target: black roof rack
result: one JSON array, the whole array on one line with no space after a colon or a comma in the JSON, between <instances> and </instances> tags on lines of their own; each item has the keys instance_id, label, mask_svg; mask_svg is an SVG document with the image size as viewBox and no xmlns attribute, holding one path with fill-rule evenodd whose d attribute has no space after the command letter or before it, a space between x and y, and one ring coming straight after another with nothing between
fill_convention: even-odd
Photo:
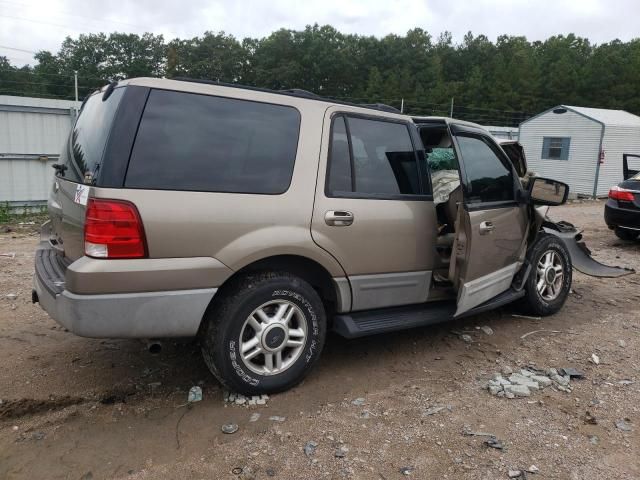
<instances>
[{"instance_id":1,"label":"black roof rack","mask_svg":"<svg viewBox=\"0 0 640 480\"><path fill-rule=\"evenodd\" d=\"M402 112L394 107L380 103L372 104L360 104L331 99L330 97L324 97L309 91L302 89L286 89L276 90L265 88L216 81L205 79L198 79L187 77L174 77L170 80L217 85L228 87L284 95L338 104L371 109L393 113L401 114Z\"/></svg>"},{"instance_id":2,"label":"black roof rack","mask_svg":"<svg viewBox=\"0 0 640 480\"><path fill-rule=\"evenodd\" d=\"M377 103L373 104L362 104L358 105L363 107L375 109L392 113L396 113L401 114L402 112L398 109L394 107L384 104L380 103Z\"/></svg>"},{"instance_id":3,"label":"black roof rack","mask_svg":"<svg viewBox=\"0 0 640 480\"><path fill-rule=\"evenodd\" d=\"M293 95L306 98L311 98L325 100L324 98L319 95L309 91L302 89L295 88L291 89L281 89L275 93L284 93Z\"/></svg>"}]
</instances>

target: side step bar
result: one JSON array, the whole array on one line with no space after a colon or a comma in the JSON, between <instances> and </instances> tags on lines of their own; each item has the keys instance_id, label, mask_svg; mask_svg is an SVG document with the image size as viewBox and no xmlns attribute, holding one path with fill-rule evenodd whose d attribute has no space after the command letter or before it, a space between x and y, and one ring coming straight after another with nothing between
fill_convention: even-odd
<instances>
[{"instance_id":1,"label":"side step bar","mask_svg":"<svg viewBox=\"0 0 640 480\"><path fill-rule=\"evenodd\" d=\"M334 316L333 331L344 337L349 339L431 325L453 320L456 309L456 301L439 301L414 305L372 310ZM525 292L510 289L471 310L455 318L462 318L494 309L507 304L524 296Z\"/></svg>"},{"instance_id":2,"label":"side step bar","mask_svg":"<svg viewBox=\"0 0 640 480\"><path fill-rule=\"evenodd\" d=\"M346 338L355 338L440 323L452 319L456 309L455 301L445 301L427 303L402 307L396 307L357 312L334 316L333 331Z\"/></svg>"}]
</instances>

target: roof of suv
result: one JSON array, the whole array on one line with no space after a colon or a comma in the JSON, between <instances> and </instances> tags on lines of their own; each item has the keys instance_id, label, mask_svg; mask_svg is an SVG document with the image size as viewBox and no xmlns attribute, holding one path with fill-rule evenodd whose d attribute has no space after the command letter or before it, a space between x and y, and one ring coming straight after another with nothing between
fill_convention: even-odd
<instances>
[{"instance_id":1,"label":"roof of suv","mask_svg":"<svg viewBox=\"0 0 640 480\"><path fill-rule=\"evenodd\" d=\"M438 122L449 124L461 125L470 127L478 129L485 131L489 133L487 129L481 125L475 123L453 118L449 117L435 116L416 116L412 116L412 120L417 124L423 123Z\"/></svg>"},{"instance_id":2,"label":"roof of suv","mask_svg":"<svg viewBox=\"0 0 640 480\"><path fill-rule=\"evenodd\" d=\"M311 92L299 89L281 90L276 90L204 80L182 78L174 79L147 77L138 77L119 81L117 85L133 85L161 89L167 89L186 92L212 95L217 94L229 94L234 92L233 96L241 98L277 102L279 97L286 96L301 102L322 102L328 106L337 105L342 105L357 109L362 109L362 113L369 113L373 110L394 117L412 121L416 123L442 122L448 124L463 125L487 131L484 127L478 124L448 117L434 116L419 116L403 114L393 107L382 104L358 104L340 101L320 96ZM242 90L243 94L238 95L238 91Z\"/></svg>"},{"instance_id":3,"label":"roof of suv","mask_svg":"<svg viewBox=\"0 0 640 480\"><path fill-rule=\"evenodd\" d=\"M402 113L393 107L382 104L358 104L340 101L323 97L307 91L298 89L282 90L273 90L255 87L204 80L179 78L175 79L170 79L147 77L139 77L119 81L117 85L133 85L161 89L167 89L191 93L208 94L232 94L236 97L250 99L276 102L284 96L303 102L321 102L330 105L343 105L363 110L364 113L372 110L410 121L411 117Z\"/></svg>"}]
</instances>

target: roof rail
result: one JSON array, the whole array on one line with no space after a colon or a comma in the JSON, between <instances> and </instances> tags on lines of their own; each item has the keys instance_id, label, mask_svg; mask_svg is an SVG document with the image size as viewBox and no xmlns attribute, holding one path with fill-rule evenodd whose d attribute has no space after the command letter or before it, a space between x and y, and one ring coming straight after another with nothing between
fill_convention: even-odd
<instances>
[{"instance_id":1,"label":"roof rail","mask_svg":"<svg viewBox=\"0 0 640 480\"><path fill-rule=\"evenodd\" d=\"M316 99L329 100L325 98L324 98L319 95L309 91L303 89L294 88L290 89L282 89L277 92L285 93L297 96Z\"/></svg>"},{"instance_id":2,"label":"roof rail","mask_svg":"<svg viewBox=\"0 0 640 480\"><path fill-rule=\"evenodd\" d=\"M388 112L391 113L396 113L401 114L402 112L398 109L392 106L380 103L377 103L373 104L359 104L359 106L363 106L362 107L375 109Z\"/></svg>"},{"instance_id":3,"label":"roof rail","mask_svg":"<svg viewBox=\"0 0 640 480\"><path fill-rule=\"evenodd\" d=\"M196 79L188 77L174 77L169 80L217 85L234 88L238 88L248 90L285 95L337 104L378 110L387 112L401 114L400 110L388 105L378 103L374 104L359 104L331 99L330 97L324 97L306 90L297 88L276 90L265 88L223 82L205 79Z\"/></svg>"}]
</instances>

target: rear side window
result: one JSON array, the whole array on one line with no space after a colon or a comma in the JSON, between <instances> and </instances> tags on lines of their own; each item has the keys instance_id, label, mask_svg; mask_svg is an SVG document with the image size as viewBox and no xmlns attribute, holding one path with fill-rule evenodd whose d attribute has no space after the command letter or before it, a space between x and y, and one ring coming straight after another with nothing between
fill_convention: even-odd
<instances>
[{"instance_id":1,"label":"rear side window","mask_svg":"<svg viewBox=\"0 0 640 480\"><path fill-rule=\"evenodd\" d=\"M350 193L357 193L359 197L370 195L374 196L417 195L421 194L417 158L408 129L407 124L348 116L339 116L334 118L333 122L329 168L328 194L332 195Z\"/></svg>"},{"instance_id":2,"label":"rear side window","mask_svg":"<svg viewBox=\"0 0 640 480\"><path fill-rule=\"evenodd\" d=\"M203 95L169 91L153 90L150 94L133 148L125 183L125 187L157 189L268 194L280 194L287 190L291 181L297 148L300 124L300 113L292 107Z\"/></svg>"},{"instance_id":3,"label":"rear side window","mask_svg":"<svg viewBox=\"0 0 640 480\"><path fill-rule=\"evenodd\" d=\"M67 167L62 174L65 179L75 182L93 184L98 172L116 111L126 87L115 88L103 102L103 92L98 92L89 97L82 107L80 114L70 134L69 139L63 147L59 161Z\"/></svg>"},{"instance_id":4,"label":"rear side window","mask_svg":"<svg viewBox=\"0 0 640 480\"><path fill-rule=\"evenodd\" d=\"M346 126L344 117L340 116L333 121L329 169L329 183L331 191L336 191L347 192L352 191L352 171L348 139L346 131Z\"/></svg>"}]
</instances>

